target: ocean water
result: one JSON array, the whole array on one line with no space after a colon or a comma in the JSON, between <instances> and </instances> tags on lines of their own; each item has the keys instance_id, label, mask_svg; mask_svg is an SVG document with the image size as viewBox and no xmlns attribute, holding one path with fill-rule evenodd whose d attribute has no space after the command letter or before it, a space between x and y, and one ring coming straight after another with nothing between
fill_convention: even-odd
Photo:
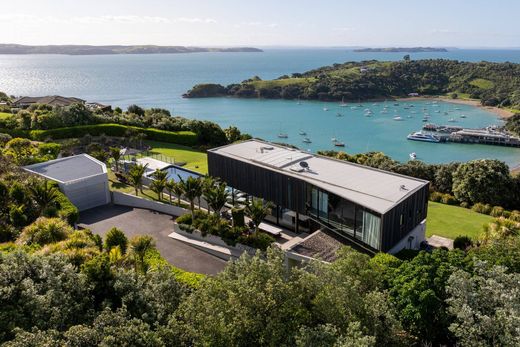
<instances>
[{"instance_id":1,"label":"ocean water","mask_svg":"<svg viewBox=\"0 0 520 347\"><path fill-rule=\"evenodd\" d=\"M84 56L43 55L0 55L0 90L15 95L41 95L58 94L125 107L134 103L146 107L163 107L185 117L212 120L223 126L234 125L254 136L270 140L279 140L276 135L281 131L290 135L285 141L310 150L333 149L330 139L335 137L346 143L345 151L354 153L371 150L383 151L398 160L407 160L410 152L416 152L419 159L430 162L460 161L479 158L498 158L512 165L520 163L520 150L493 146L419 143L405 140L407 134L422 127L422 107L429 109L432 122L446 124L449 117L458 120L453 125L479 127L501 123L496 116L479 108L463 105L440 104L439 108L450 111L449 116L442 116L424 102L414 102L416 114L408 114L402 106L390 107L387 114L378 113L382 107L365 103L361 109L339 108L337 104L330 103L328 112L323 111L324 103L307 102L297 105L294 101L274 100L244 100L228 98L184 99L180 96L196 83L211 82L226 84L238 82L256 75L268 79L336 63L373 59L386 60L401 60L404 53L358 53L342 49L269 49L262 53L206 53L184 54ZM412 59L441 58L469 61L508 61L520 63L520 50L452 50L444 53L423 53L411 54ZM308 133L312 144L303 144L298 133L301 128ZM364 108L372 108L373 117L363 117ZM395 115L401 116L404 121L393 121ZM336 117L337 112L343 113L344 117ZM466 118L459 118L462 113Z\"/></svg>"}]
</instances>

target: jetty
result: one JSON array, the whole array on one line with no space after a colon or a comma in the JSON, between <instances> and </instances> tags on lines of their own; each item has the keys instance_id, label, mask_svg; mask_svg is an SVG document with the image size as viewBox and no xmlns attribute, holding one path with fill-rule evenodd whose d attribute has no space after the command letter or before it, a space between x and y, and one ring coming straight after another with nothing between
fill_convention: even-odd
<instances>
[{"instance_id":1,"label":"jetty","mask_svg":"<svg viewBox=\"0 0 520 347\"><path fill-rule=\"evenodd\" d=\"M467 144L479 144L494 145L520 148L520 137L516 137L505 131L495 126L491 126L481 129L473 129L444 125L427 124L422 127L423 131L435 132L441 141L439 142L469 143Z\"/></svg>"}]
</instances>

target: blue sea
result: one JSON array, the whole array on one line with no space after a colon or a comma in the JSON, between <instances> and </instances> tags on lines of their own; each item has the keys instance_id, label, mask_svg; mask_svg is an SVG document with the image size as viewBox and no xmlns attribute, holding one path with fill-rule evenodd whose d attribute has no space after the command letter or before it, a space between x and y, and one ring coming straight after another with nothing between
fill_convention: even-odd
<instances>
[{"instance_id":1,"label":"blue sea","mask_svg":"<svg viewBox=\"0 0 520 347\"><path fill-rule=\"evenodd\" d=\"M513 165L520 163L520 149L475 145L418 143L406 140L406 134L421 128L423 112L431 114L431 122L469 127L479 127L502 123L496 116L486 111L472 106L441 103L436 107L423 101L414 101L414 108L405 109L402 101L398 107L388 103L388 113L380 113L384 105L365 103L361 108L340 107L335 103L303 102L299 106L295 101L273 100L244 100L228 98L184 99L180 96L196 83L213 82L227 84L244 80L253 76L269 79L296 72L301 72L335 63L375 59L380 60L400 60L405 53L359 53L339 48L334 49L267 49L261 53L204 53L182 54L84 56L44 55L0 55L0 90L15 95L30 95L34 96L54 94L77 97L123 107L134 103L146 107L160 107L170 109L174 114L192 118L212 120L223 126L234 125L254 136L275 141L279 132L287 133L290 137L282 140L308 150L335 149L330 139L334 137L346 143L346 152L382 151L398 160L405 161L411 152L416 152L419 159L432 163L469 160L479 158L497 158ZM455 49L448 52L411 54L411 59L440 58L473 61L520 62L520 50L477 50ZM304 144L298 131L306 131L312 143ZM363 116L367 108L373 112L371 117ZM399 115L403 121L392 120ZM343 117L336 117L339 111ZM451 118L456 122L448 123Z\"/></svg>"}]
</instances>

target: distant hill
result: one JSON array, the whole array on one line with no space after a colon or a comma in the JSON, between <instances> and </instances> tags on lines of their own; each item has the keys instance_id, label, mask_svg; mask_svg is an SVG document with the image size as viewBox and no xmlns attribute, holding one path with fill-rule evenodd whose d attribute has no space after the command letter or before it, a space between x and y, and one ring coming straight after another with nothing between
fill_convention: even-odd
<instances>
[{"instance_id":1,"label":"distant hill","mask_svg":"<svg viewBox=\"0 0 520 347\"><path fill-rule=\"evenodd\" d=\"M448 50L444 48L422 47L390 47L388 48L367 48L355 49L354 52L385 52L396 53L400 52L407 53L430 52L447 52Z\"/></svg>"},{"instance_id":2,"label":"distant hill","mask_svg":"<svg viewBox=\"0 0 520 347\"><path fill-rule=\"evenodd\" d=\"M217 52L262 52L262 50L257 48L247 47L215 48L177 46L134 45L130 46L116 45L103 46L81 45L49 45L37 46L13 44L0 44L0 54L54 54L77 55L98 55L121 54L154 54L177 53Z\"/></svg>"},{"instance_id":3,"label":"distant hill","mask_svg":"<svg viewBox=\"0 0 520 347\"><path fill-rule=\"evenodd\" d=\"M247 80L226 86L208 83L196 85L183 96L189 98L223 96L231 96L243 98L289 99L335 101L352 101L398 97L404 97L411 93L417 93L421 95L450 95L454 97L467 97L480 100L483 105L520 108L520 64L481 62L477 63L440 59L429 59L425 60L397 61L392 62L378 61L349 62L327 66L305 72L282 76L273 80L263 80L256 76Z\"/></svg>"}]
</instances>

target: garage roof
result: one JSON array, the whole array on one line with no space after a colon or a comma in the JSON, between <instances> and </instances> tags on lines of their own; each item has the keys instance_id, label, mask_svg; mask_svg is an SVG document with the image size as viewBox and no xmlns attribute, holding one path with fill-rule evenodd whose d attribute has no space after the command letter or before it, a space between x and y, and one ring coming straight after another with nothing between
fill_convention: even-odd
<instances>
[{"instance_id":1,"label":"garage roof","mask_svg":"<svg viewBox=\"0 0 520 347\"><path fill-rule=\"evenodd\" d=\"M57 159L24 167L27 171L35 173L45 177L49 179L63 183L79 180L105 173L107 172L105 164L86 154L81 154L73 156Z\"/></svg>"}]
</instances>

